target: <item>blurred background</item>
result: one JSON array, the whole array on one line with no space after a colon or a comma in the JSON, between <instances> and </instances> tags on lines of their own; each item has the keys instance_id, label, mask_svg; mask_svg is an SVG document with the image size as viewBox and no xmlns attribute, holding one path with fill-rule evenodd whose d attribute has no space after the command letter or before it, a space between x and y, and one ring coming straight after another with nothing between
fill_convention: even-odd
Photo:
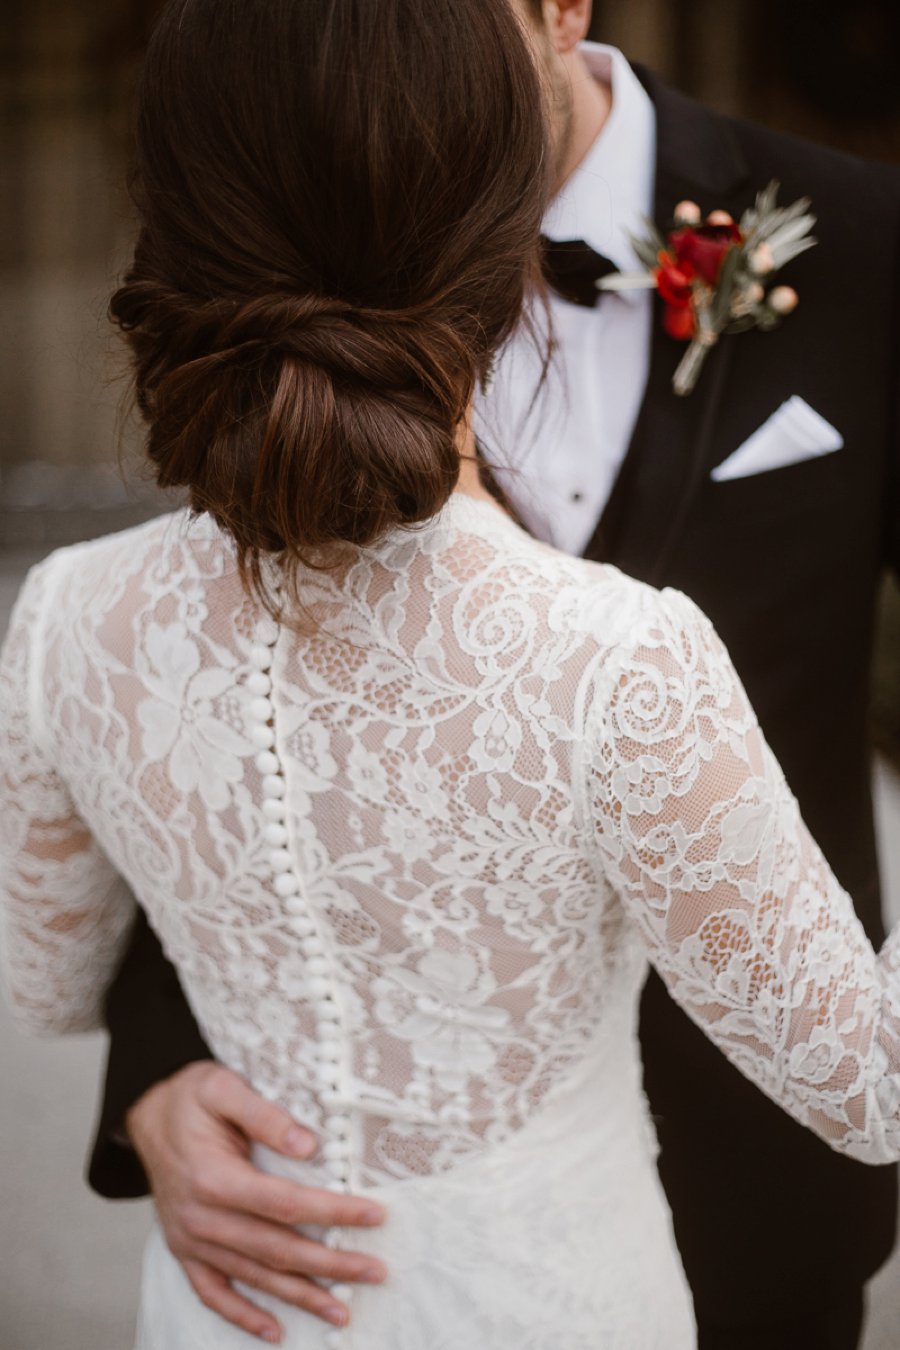
<instances>
[{"instance_id":1,"label":"blurred background","mask_svg":"<svg viewBox=\"0 0 900 1350\"><path fill-rule=\"evenodd\" d=\"M130 97L137 64L159 0L4 0L0 36L0 635L24 570L53 546L129 525L161 508L140 461L140 429L125 412L124 360L105 318L107 298L128 258L133 229L126 189ZM16 1037L3 1010L0 1017L0 1341L1 1350L125 1350L131 1343L140 1247L149 1218L146 1204L109 1205L90 1195L80 1180L102 1060L102 1043L92 1036L61 1043L33 1043ZM859 154L900 164L900 0L595 0L593 35L666 75L673 84L714 107ZM895 582L885 583L873 716L880 832L891 916L900 919L900 602ZM896 1350L900 1343L900 1256L875 1280L866 1350Z\"/></svg>"}]
</instances>

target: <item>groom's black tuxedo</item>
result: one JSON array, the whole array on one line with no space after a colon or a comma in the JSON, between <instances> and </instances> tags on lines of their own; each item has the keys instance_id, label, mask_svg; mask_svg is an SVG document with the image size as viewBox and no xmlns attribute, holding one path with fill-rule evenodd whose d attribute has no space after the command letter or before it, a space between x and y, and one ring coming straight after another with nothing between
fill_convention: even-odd
<instances>
[{"instance_id":1,"label":"groom's black tuxedo","mask_svg":"<svg viewBox=\"0 0 900 1350\"><path fill-rule=\"evenodd\" d=\"M713 351L694 394L680 401L671 391L672 372L684 349L655 326L648 389L626 462L587 554L652 583L682 588L710 615L728 647L806 818L876 944L882 935L865 726L877 591L882 570L900 562L900 174L704 111L642 72L658 118L657 220L663 225L682 198L738 214L773 177L782 183L782 202L809 195L818 216L819 246L790 265L784 276L801 294L800 308L776 331L727 336ZM896 1200L894 1169L871 1169L830 1152L747 1083L672 1003L654 976L646 989L642 1008L646 1085L662 1143L661 1167L701 1322L759 1322L761 1347L766 1324L836 1300L876 1269L893 1245ZM173 973L142 920L108 1006L112 1041L106 1103L90 1174L94 1188L111 1195L134 1194L144 1186L139 1167L112 1136L125 1108L143 1089L191 1059L208 1056ZM715 483L709 473L792 395L799 395L842 433L845 447L836 453L747 478Z\"/></svg>"}]
</instances>

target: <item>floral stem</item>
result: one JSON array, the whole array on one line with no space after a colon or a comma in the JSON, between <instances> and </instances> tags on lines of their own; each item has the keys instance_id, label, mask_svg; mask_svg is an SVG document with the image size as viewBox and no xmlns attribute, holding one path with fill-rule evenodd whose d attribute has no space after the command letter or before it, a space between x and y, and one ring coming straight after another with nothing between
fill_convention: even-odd
<instances>
[{"instance_id":1,"label":"floral stem","mask_svg":"<svg viewBox=\"0 0 900 1350\"><path fill-rule=\"evenodd\" d=\"M688 349L678 366L673 379L674 392L679 396L685 396L691 393L696 384L708 354L719 338L717 334L704 332L692 340Z\"/></svg>"}]
</instances>

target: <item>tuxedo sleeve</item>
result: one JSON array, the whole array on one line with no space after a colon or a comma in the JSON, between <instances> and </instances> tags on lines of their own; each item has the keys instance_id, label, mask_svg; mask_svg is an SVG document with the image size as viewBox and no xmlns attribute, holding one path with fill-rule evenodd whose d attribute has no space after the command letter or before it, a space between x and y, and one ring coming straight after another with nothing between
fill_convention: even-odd
<instances>
[{"instance_id":1,"label":"tuxedo sleeve","mask_svg":"<svg viewBox=\"0 0 900 1350\"><path fill-rule=\"evenodd\" d=\"M890 354L891 402L892 422L888 469L886 531L886 560L896 578L900 579L900 228L898 228L895 250L894 312ZM900 199L900 173L894 177Z\"/></svg>"},{"instance_id":2,"label":"tuxedo sleeve","mask_svg":"<svg viewBox=\"0 0 900 1350\"><path fill-rule=\"evenodd\" d=\"M212 1058L186 1000L174 968L168 961L142 910L138 911L127 952L107 993L105 1011L110 1040L103 1099L88 1172L89 1183L96 1192L108 1198L135 1198L149 1193L148 1180L135 1151L122 1139L122 1122L127 1111L146 1090L192 1062Z\"/></svg>"}]
</instances>

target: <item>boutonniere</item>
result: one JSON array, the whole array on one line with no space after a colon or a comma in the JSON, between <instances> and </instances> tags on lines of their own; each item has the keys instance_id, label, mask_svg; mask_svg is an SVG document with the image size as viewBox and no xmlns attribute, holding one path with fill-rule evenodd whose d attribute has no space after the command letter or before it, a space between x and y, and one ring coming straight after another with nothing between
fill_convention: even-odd
<instances>
[{"instance_id":1,"label":"boutonniere","mask_svg":"<svg viewBox=\"0 0 900 1350\"><path fill-rule=\"evenodd\" d=\"M673 229L666 236L649 220L647 237L631 236L632 247L648 271L634 274L615 273L596 282L600 289L657 289L664 303L664 328L674 338L690 343L673 377L674 393L687 396L695 386L707 354L723 334L755 328L770 330L797 307L799 297L793 288L783 285L769 287L776 271L817 242L810 233L816 218L809 213L810 199L802 199L783 209L776 205L779 183L771 182L737 223L726 211L716 210L703 219L699 205L685 200L675 208Z\"/></svg>"}]
</instances>

